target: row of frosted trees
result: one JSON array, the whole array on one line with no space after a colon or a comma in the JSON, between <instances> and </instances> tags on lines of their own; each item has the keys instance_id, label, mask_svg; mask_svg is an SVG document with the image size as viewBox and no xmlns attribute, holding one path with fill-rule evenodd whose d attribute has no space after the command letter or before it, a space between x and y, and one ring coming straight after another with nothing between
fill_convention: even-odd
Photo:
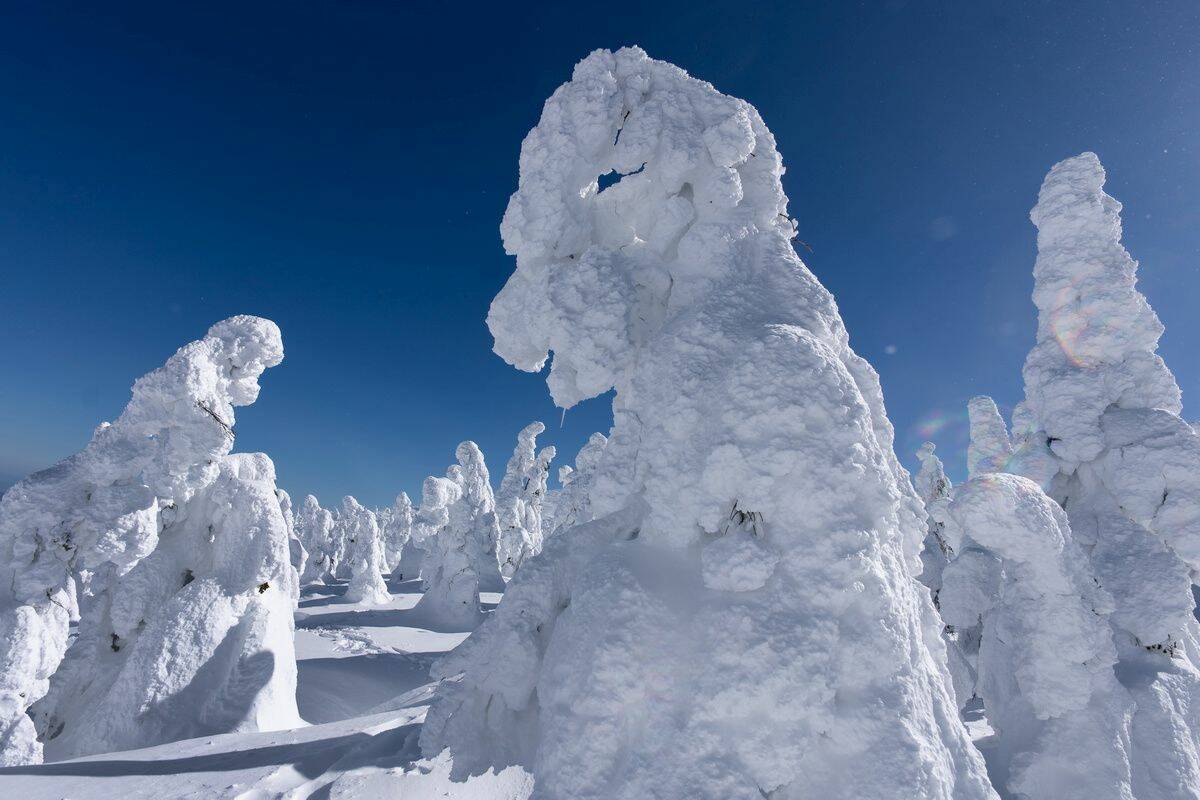
<instances>
[{"instance_id":1,"label":"row of frosted trees","mask_svg":"<svg viewBox=\"0 0 1200 800\"><path fill-rule=\"evenodd\" d=\"M524 428L496 496L481 452L471 441L461 444L446 478L428 478L419 511L402 492L392 507L374 512L347 496L335 514L309 495L297 510L276 482L274 466L266 454L233 453L235 408L256 401L261 373L283 360L282 339L274 322L244 315L223 321L135 383L130 401L116 422L101 424L83 451L12 486L0 499L0 763L9 766L140 747L216 733L290 728L303 724L297 710L293 612L304 584L346 579L348 600L377 605L390 600L385 574L399 580L423 578L422 607L440 622L471 628L481 620L479 591L499 591L554 527L554 508L568 526L580 510L572 488L584 485L599 434L584 448L576 471L562 468L563 489L546 491L553 447L535 450L541 422Z\"/></svg>"}]
</instances>

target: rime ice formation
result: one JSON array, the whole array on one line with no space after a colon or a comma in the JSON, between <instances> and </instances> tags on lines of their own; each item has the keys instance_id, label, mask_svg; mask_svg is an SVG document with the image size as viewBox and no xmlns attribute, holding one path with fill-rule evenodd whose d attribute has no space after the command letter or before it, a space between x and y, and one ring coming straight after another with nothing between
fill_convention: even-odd
<instances>
[{"instance_id":1,"label":"rime ice formation","mask_svg":"<svg viewBox=\"0 0 1200 800\"><path fill-rule=\"evenodd\" d=\"M40 762L42 749L25 709L44 695L67 650L71 598L79 595L79 581L86 578L87 592L76 646L85 646L109 627L117 645L137 636L141 617L121 614L101 621L98 609L115 600L120 611L138 606L149 593L169 591L167 586L144 586L128 580L132 569L155 549L161 532L177 522L187 504L207 490L232 468L224 459L233 446L234 407L251 404L257 399L261 372L281 362L283 350L278 326L259 317L237 316L215 324L204 338L182 347L163 366L136 381L130 401L116 422L99 425L86 449L48 469L29 476L8 490L0 501L0 765ZM271 504L282 523L280 508L272 495ZM150 675L132 676L146 682Z\"/></svg>"},{"instance_id":2,"label":"rime ice formation","mask_svg":"<svg viewBox=\"0 0 1200 800\"><path fill-rule=\"evenodd\" d=\"M450 525L461 532L472 569L478 577L480 590L502 592L505 586L500 572L496 549L500 534L499 523L496 512L496 502L484 456L474 441L464 441L456 448L457 472L460 476L461 496L451 509Z\"/></svg>"},{"instance_id":3,"label":"rime ice formation","mask_svg":"<svg viewBox=\"0 0 1200 800\"><path fill-rule=\"evenodd\" d=\"M299 537L309 550L309 558L301 578L302 585L332 581L337 565L335 559L334 517L330 511L321 507L317 498L311 494L306 496L301 508L301 512L296 521L296 525Z\"/></svg>"},{"instance_id":4,"label":"rime ice formation","mask_svg":"<svg viewBox=\"0 0 1200 800\"><path fill-rule=\"evenodd\" d=\"M969 597L953 594L942 603L948 620L967 617L981 621L982 639L978 651L978 687L997 739L992 772L1008 776L1007 786L1014 796L1034 800L1088 800L1132 798L1127 696L1114 675L1116 653L1107 619L1112 600L1091 578L1086 559L1073 540L1065 513L1034 482L1014 475L994 473L976 477L956 489L945 513L948 531L960 551L984 550L998 568L969 585L988 588Z\"/></svg>"},{"instance_id":5,"label":"rime ice formation","mask_svg":"<svg viewBox=\"0 0 1200 800\"><path fill-rule=\"evenodd\" d=\"M545 498L550 463L556 454L552 446L536 452L536 438L546 429L542 422L533 422L519 433L517 445L509 461L496 498L497 514L500 530L497 546L497 556L503 577L510 578L526 557L540 552L543 538L542 506Z\"/></svg>"},{"instance_id":6,"label":"rime ice formation","mask_svg":"<svg viewBox=\"0 0 1200 800\"><path fill-rule=\"evenodd\" d=\"M421 504L414 523L414 537L418 533L426 553L421 574L425 590L415 609L438 623L470 630L480 622L479 580L468 551L467 529L452 519L454 507L460 505L463 495L462 477L459 468L451 467L447 478L429 477L424 481Z\"/></svg>"},{"instance_id":7,"label":"rime ice formation","mask_svg":"<svg viewBox=\"0 0 1200 800\"><path fill-rule=\"evenodd\" d=\"M594 521L557 534L516 574L497 610L435 673L460 678L442 683L420 738L430 756L448 748L459 776L516 762L534 771L537 800L666 797L732 800L774 798L989 798L995 795L952 701L935 610L915 578L925 526L919 500L895 458L877 375L852 349L832 298L795 254L774 139L752 107L635 48L591 53L546 103L540 121L523 142L520 181L500 230L518 269L493 303L488 320L499 354L519 368L537 372L554 352L548 383L555 401L564 408L615 387L614 426L589 494ZM622 177L601 192L595 179L614 170Z\"/></svg>"},{"instance_id":8,"label":"rime ice formation","mask_svg":"<svg viewBox=\"0 0 1200 800\"><path fill-rule=\"evenodd\" d=\"M165 519L157 549L85 609L86 628L73 645L38 714L47 754L57 759L143 747L181 739L237 731L276 730L302 725L297 709L293 611L299 581L290 562L288 533L276 493L274 467L267 455L239 453L220 457L217 478Z\"/></svg>"},{"instance_id":9,"label":"rime ice formation","mask_svg":"<svg viewBox=\"0 0 1200 800\"><path fill-rule=\"evenodd\" d=\"M1006 425L994 401L988 396L977 396L970 399L968 406L970 429L970 441L968 449L968 477L991 472L1006 471L1008 463L1012 456L1013 450Z\"/></svg>"},{"instance_id":10,"label":"rime ice formation","mask_svg":"<svg viewBox=\"0 0 1200 800\"><path fill-rule=\"evenodd\" d=\"M290 562L296 573L294 600L298 603L299 597L300 578L306 570L308 558L308 553L296 530L296 521L290 496L284 489L277 489L276 493L278 498L288 534Z\"/></svg>"},{"instance_id":11,"label":"rime ice formation","mask_svg":"<svg viewBox=\"0 0 1200 800\"><path fill-rule=\"evenodd\" d=\"M916 454L921 466L914 480L914 488L929 513L928 524L928 533L924 541L921 555L923 568L920 578L922 583L930 589L936 607L938 603L938 595L941 585L941 574L952 552L942 531L944 524L933 516L931 508L949 499L953 485L945 474L943 463L935 454L935 444L926 441Z\"/></svg>"},{"instance_id":12,"label":"rime ice formation","mask_svg":"<svg viewBox=\"0 0 1200 800\"><path fill-rule=\"evenodd\" d=\"M375 514L364 507L351 496L345 496L343 500L342 512L339 518L342 524L345 538L345 559L351 576L345 597L348 601L376 605L387 603L391 599L382 575L384 568L383 544Z\"/></svg>"},{"instance_id":13,"label":"rime ice formation","mask_svg":"<svg viewBox=\"0 0 1200 800\"><path fill-rule=\"evenodd\" d=\"M550 512L543 515L543 525L544 539L559 530L567 529L592 519L590 493L597 469L608 440L603 434L593 433L577 455L574 468L563 466L560 470L559 477L562 487L545 503Z\"/></svg>"},{"instance_id":14,"label":"rime ice formation","mask_svg":"<svg viewBox=\"0 0 1200 800\"><path fill-rule=\"evenodd\" d=\"M1031 217L1039 231L1034 296L1038 312L1038 337L1024 367L1026 398L1013 417L1049 448L1057 470L1037 477L1067 513L1073 533L1089 558L1093 578L1113 597L1110 619L1119 661L1115 672L1132 696L1133 796L1139 800L1200 796L1200 628L1196 621L1190 576L1200 567L1200 439L1180 417L1180 390L1156 350L1163 327L1136 286L1136 264L1121 244L1120 204L1103 191L1105 172L1094 154L1087 153L1058 163L1046 177Z\"/></svg>"},{"instance_id":15,"label":"rime ice formation","mask_svg":"<svg viewBox=\"0 0 1200 800\"><path fill-rule=\"evenodd\" d=\"M409 548L412 531L414 508L406 492L400 492L395 499L383 531L387 569L399 580L404 580L404 570L399 569L405 550ZM415 573L408 577L416 577Z\"/></svg>"}]
</instances>

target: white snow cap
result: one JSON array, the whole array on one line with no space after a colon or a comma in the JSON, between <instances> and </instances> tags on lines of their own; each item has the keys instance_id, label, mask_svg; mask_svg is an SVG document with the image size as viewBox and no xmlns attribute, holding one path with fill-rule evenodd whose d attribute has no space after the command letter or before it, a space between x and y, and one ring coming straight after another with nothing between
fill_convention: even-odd
<instances>
[{"instance_id":1,"label":"white snow cap","mask_svg":"<svg viewBox=\"0 0 1200 800\"><path fill-rule=\"evenodd\" d=\"M548 387L563 408L615 387L614 424L589 493L594 521L560 532L516 573L498 609L436 672L462 679L443 683L420 738L426 754L449 748L458 774L519 762L534 771L537 800L631 800L654 796L722 800L760 800L764 795L839 798L990 798L995 796L951 700L933 605L914 579L924 527L919 500L895 458L877 374L851 350L833 299L794 253L775 140L753 107L633 48L591 53L545 104L541 119L522 144L520 181L502 223L503 243L518 265L487 317L498 354L522 370L539 370L553 351ZM601 192L596 178L615 170L622 177Z\"/></svg>"}]
</instances>

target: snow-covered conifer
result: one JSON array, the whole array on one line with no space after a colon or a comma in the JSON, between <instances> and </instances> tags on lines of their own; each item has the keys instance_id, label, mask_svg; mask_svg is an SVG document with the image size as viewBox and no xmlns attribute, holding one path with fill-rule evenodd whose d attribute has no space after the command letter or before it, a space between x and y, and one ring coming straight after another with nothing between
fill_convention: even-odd
<instances>
[{"instance_id":1,"label":"snow-covered conifer","mask_svg":"<svg viewBox=\"0 0 1200 800\"><path fill-rule=\"evenodd\" d=\"M296 522L299 537L308 549L310 555L301 578L302 585L333 580L336 567L334 536L334 518L330 511L321 507L317 498L311 494L306 496L301 508L301 512Z\"/></svg>"},{"instance_id":2,"label":"snow-covered conifer","mask_svg":"<svg viewBox=\"0 0 1200 800\"><path fill-rule=\"evenodd\" d=\"M382 575L384 568L383 542L375 515L372 511L364 507L352 496L345 496L343 500L342 511L338 519L342 522L345 539L345 558L350 574L346 597L349 601L377 605L387 603L391 598Z\"/></svg>"},{"instance_id":3,"label":"snow-covered conifer","mask_svg":"<svg viewBox=\"0 0 1200 800\"><path fill-rule=\"evenodd\" d=\"M448 477L429 477L424 481L421 504L414 523L414 538L418 537L426 553L422 569L424 592L416 608L436 623L470 629L480 621L479 581L468 552L467 528L452 524L452 510L463 499L462 471L454 466L448 472Z\"/></svg>"},{"instance_id":4,"label":"snow-covered conifer","mask_svg":"<svg viewBox=\"0 0 1200 800\"><path fill-rule=\"evenodd\" d=\"M775 141L754 108L635 48L591 53L545 104L540 122L523 141L520 180L501 228L518 268L494 302L488 320L500 355L523 370L539 371L554 352L548 382L555 402L563 408L615 388L614 427L588 496L595 519L558 536L517 572L497 611L436 669L445 677L420 736L427 755L449 749L458 776L515 763L533 770L538 800L629 800L655 796L759 800L763 797L994 798L980 757L954 711L934 607L915 579L925 527L920 502L895 457L877 374L851 350L835 303L794 252ZM601 191L596 178L615 170L622 177Z\"/></svg>"},{"instance_id":5,"label":"snow-covered conifer","mask_svg":"<svg viewBox=\"0 0 1200 800\"><path fill-rule=\"evenodd\" d=\"M500 530L497 548L497 555L503 577L510 578L525 558L540 551L542 544L542 507L545 497L550 463L556 454L553 447L544 448L539 454L536 449L536 437L546 429L542 422L533 422L520 432L517 445L509 461L496 498L497 513Z\"/></svg>"},{"instance_id":6,"label":"snow-covered conifer","mask_svg":"<svg viewBox=\"0 0 1200 800\"><path fill-rule=\"evenodd\" d=\"M472 567L478 577L481 591L504 591L504 582L500 572L496 549L500 533L495 497L483 453L474 442L464 441L456 449L457 466L460 476L461 496L452 508L450 524L461 531Z\"/></svg>"},{"instance_id":7,"label":"snow-covered conifer","mask_svg":"<svg viewBox=\"0 0 1200 800\"><path fill-rule=\"evenodd\" d=\"M292 614L299 581L291 565L287 529L276 494L274 466L266 455L237 453L220 457L218 477L165 519L157 548L120 580L86 606L81 631L45 699L34 708L48 754L57 759L138 748L186 738L237 731L278 730L302 724L296 706L296 665Z\"/></svg>"},{"instance_id":8,"label":"snow-covered conifer","mask_svg":"<svg viewBox=\"0 0 1200 800\"><path fill-rule=\"evenodd\" d=\"M994 401L988 396L977 396L969 399L968 408L970 431L970 441L968 449L968 477L991 472L1005 471L1012 456L1013 450L1006 425Z\"/></svg>"},{"instance_id":9,"label":"snow-covered conifer","mask_svg":"<svg viewBox=\"0 0 1200 800\"><path fill-rule=\"evenodd\" d=\"M1029 432L1028 441L1044 443L1058 467L1055 473L1037 475L1022 465L1066 511L1070 526L1089 559L1093 579L1114 599L1110 620L1119 661L1116 672L1133 699L1129 749L1134 763L1133 794L1138 800L1200 795L1200 705L1192 699L1200 696L1200 628L1193 614L1192 576L1200 569L1200 439L1180 417L1180 390L1156 349L1164 327L1136 287L1136 263L1121 244L1120 204L1103 191L1105 173L1095 154L1087 153L1056 164L1045 178L1031 217L1039 231L1033 300L1038 310L1037 342L1024 365L1025 400L1014 415Z\"/></svg>"},{"instance_id":10,"label":"snow-covered conifer","mask_svg":"<svg viewBox=\"0 0 1200 800\"><path fill-rule=\"evenodd\" d=\"M170 527L186 504L217 481L233 442L234 407L255 402L262 371L281 362L283 353L278 327L266 319L239 315L214 325L205 337L180 349L160 368L136 381L130 401L116 422L99 425L86 449L50 468L27 477L4 493L0 503L0 765L40 762L42 748L26 709L44 695L66 652L72 595L84 580L90 597L78 597L81 604L94 610L114 595L132 606L141 600L140 587L113 588L158 545L160 531ZM111 619L116 644L135 636L141 617ZM96 611L83 612L76 643L83 646L97 638Z\"/></svg>"},{"instance_id":11,"label":"snow-covered conifer","mask_svg":"<svg viewBox=\"0 0 1200 800\"><path fill-rule=\"evenodd\" d=\"M593 481L609 439L599 432L592 434L577 455L574 468L567 466L560 468L559 478L561 486L546 503L550 512L543 515L543 538L592 519L590 493Z\"/></svg>"},{"instance_id":12,"label":"snow-covered conifer","mask_svg":"<svg viewBox=\"0 0 1200 800\"><path fill-rule=\"evenodd\" d=\"M295 599L298 603L299 597L300 578L304 573L307 567L308 553L296 530L296 521L290 496L284 489L277 489L276 493L279 500L286 527L288 533L290 562L296 573L297 578L295 582L296 594Z\"/></svg>"},{"instance_id":13,"label":"snow-covered conifer","mask_svg":"<svg viewBox=\"0 0 1200 800\"><path fill-rule=\"evenodd\" d=\"M403 554L411 539L414 509L409 496L403 491L397 495L387 519L387 524L383 528L387 569L398 580L404 580L403 570L396 572L403 558Z\"/></svg>"},{"instance_id":14,"label":"snow-covered conifer","mask_svg":"<svg viewBox=\"0 0 1200 800\"><path fill-rule=\"evenodd\" d=\"M1111 599L1092 579L1087 559L1074 542L1065 512L1028 479L1008 474L986 473L955 489L952 501L943 509L951 537L964 553L984 552L996 565L962 585L975 591L948 597L943 605L949 620L977 620L982 632L977 656L978 690L996 736L993 752L993 773L1008 776L1007 788L1014 796L1034 800L1123 800L1161 795L1131 793L1132 776L1128 720L1128 695L1118 683L1113 668L1117 658L1108 621ZM980 559L967 559L975 566L987 563Z\"/></svg>"}]
</instances>

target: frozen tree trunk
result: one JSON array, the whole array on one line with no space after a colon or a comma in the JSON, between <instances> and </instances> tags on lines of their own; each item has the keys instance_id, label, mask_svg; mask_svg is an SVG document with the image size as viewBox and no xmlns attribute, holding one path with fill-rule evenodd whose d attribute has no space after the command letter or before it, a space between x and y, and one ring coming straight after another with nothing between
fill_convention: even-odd
<instances>
[{"instance_id":1,"label":"frozen tree trunk","mask_svg":"<svg viewBox=\"0 0 1200 800\"><path fill-rule=\"evenodd\" d=\"M329 511L320 507L318 500L312 495L307 495L302 506L300 515L297 521L298 536L307 546L310 556L301 577L301 585L307 585L311 583L327 583L333 580L336 567L334 556L334 519Z\"/></svg>"},{"instance_id":2,"label":"frozen tree trunk","mask_svg":"<svg viewBox=\"0 0 1200 800\"><path fill-rule=\"evenodd\" d=\"M1012 456L1013 450L1009 437L1007 428L994 401L988 396L977 396L970 399L968 406L970 429L970 443L968 449L968 473L969 477L987 473L1005 471Z\"/></svg>"},{"instance_id":3,"label":"frozen tree trunk","mask_svg":"<svg viewBox=\"0 0 1200 800\"><path fill-rule=\"evenodd\" d=\"M298 605L299 599L300 578L306 570L308 558L308 553L296 530L296 522L290 496L284 489L277 489L276 493L279 500L286 527L288 533L290 562L296 574L296 579L292 582L295 587L295 601Z\"/></svg>"},{"instance_id":4,"label":"frozen tree trunk","mask_svg":"<svg viewBox=\"0 0 1200 800\"><path fill-rule=\"evenodd\" d=\"M1089 561L1092 576L1114 599L1110 618L1118 659L1116 673L1133 698L1130 738L1133 796L1141 800L1200 797L1200 628L1193 614L1192 576L1200 566L1200 437L1181 419L1179 386L1156 351L1163 327L1136 286L1136 264L1121 244L1120 204L1102 190L1106 174L1094 154L1087 153L1058 163L1046 177L1031 216L1039 231L1034 296L1038 312L1038 336L1024 366L1026 398L1013 417L1029 432L1023 439L1036 459L1015 469L1040 482L1066 511L1073 531Z\"/></svg>"},{"instance_id":5,"label":"frozen tree trunk","mask_svg":"<svg viewBox=\"0 0 1200 800\"><path fill-rule=\"evenodd\" d=\"M351 574L346 596L347 601L371 605L383 605L391 600L383 577L384 565L383 544L375 515L350 496L343 498L342 519L346 541L345 559Z\"/></svg>"},{"instance_id":6,"label":"frozen tree trunk","mask_svg":"<svg viewBox=\"0 0 1200 800\"><path fill-rule=\"evenodd\" d=\"M463 491L461 471L453 466L446 478L430 477L424 481L421 505L414 524L414 530L419 531L426 553L423 569L424 593L415 608L433 624L463 630L473 629L481 619L478 577L468 553L467 528L453 524L452 515L455 506L461 504Z\"/></svg>"},{"instance_id":7,"label":"frozen tree trunk","mask_svg":"<svg viewBox=\"0 0 1200 800\"><path fill-rule=\"evenodd\" d=\"M411 538L413 519L413 507L410 499L405 492L401 492L395 499L384 533L386 570L395 574L403 558L403 552ZM396 576L397 580L403 580L403 570Z\"/></svg>"},{"instance_id":8,"label":"frozen tree trunk","mask_svg":"<svg viewBox=\"0 0 1200 800\"><path fill-rule=\"evenodd\" d=\"M1118 683L1113 670L1117 657L1107 617L1112 601L1092 580L1087 560L1075 544L1065 513L1030 480L1008 474L984 474L957 488L945 514L954 540L963 551L984 550L999 567L973 585L988 587L966 603L955 602L963 594L947 597L948 618L979 617L983 634L977 658L980 692L996 737L991 767L994 774L1007 776L1007 786L1014 796L1034 800L1125 800L1132 797L1128 695Z\"/></svg>"},{"instance_id":9,"label":"frozen tree trunk","mask_svg":"<svg viewBox=\"0 0 1200 800\"><path fill-rule=\"evenodd\" d=\"M130 402L116 421L99 426L85 450L14 485L0 500L0 765L40 762L43 750L26 709L46 693L66 651L73 596L86 606L102 607L116 590L125 602L138 603L138 592L162 589L124 583L124 576L156 548L161 530L171 524L178 511L219 478L222 459L233 447L234 408L257 400L261 372L281 362L283 353L278 327L268 320L241 315L212 326L205 338L184 346L160 368L136 381ZM80 621L78 642L87 643L98 637L94 613L84 612ZM79 597L79 580L85 576L90 597ZM126 639L135 631L122 626L114 635ZM137 619L121 619L118 625L135 625Z\"/></svg>"},{"instance_id":10,"label":"frozen tree trunk","mask_svg":"<svg viewBox=\"0 0 1200 800\"><path fill-rule=\"evenodd\" d=\"M574 468L562 466L559 476L562 487L547 503L551 510L550 514L544 514L543 523L544 540L560 530L564 530L592 520L590 493L595 474L608 441L603 434L593 433L577 455Z\"/></svg>"},{"instance_id":11,"label":"frozen tree trunk","mask_svg":"<svg viewBox=\"0 0 1200 800\"><path fill-rule=\"evenodd\" d=\"M556 403L565 408L615 387L614 426L588 494L594 521L559 533L517 573L496 612L437 668L436 675L462 677L442 684L420 737L427 755L449 749L457 776L515 763L533 770L537 800L629 800L656 797L737 800L772 798L990 798L996 796L954 707L935 609L916 577L925 525L920 502L895 457L877 375L852 349L832 298L795 254L775 141L754 108L634 48L593 52L552 96L522 147L521 178L500 230L518 268L493 303L488 320L499 354L522 370L539 371L554 352L548 383ZM614 170L623 177L601 192L595 178Z\"/></svg>"},{"instance_id":12,"label":"frozen tree trunk","mask_svg":"<svg viewBox=\"0 0 1200 800\"><path fill-rule=\"evenodd\" d=\"M145 747L176 740L230 732L285 729L303 724L297 711L293 610L298 581L290 562L288 531L276 496L274 466L265 454L234 454L220 458L218 477L166 520L158 547L85 612L89 630L81 633L51 686L42 718L47 755L57 759Z\"/></svg>"},{"instance_id":13,"label":"frozen tree trunk","mask_svg":"<svg viewBox=\"0 0 1200 800\"><path fill-rule=\"evenodd\" d=\"M517 446L508 463L496 501L500 532L497 547L497 555L502 575L507 579L511 577L526 557L541 552L543 533L542 507L545 497L550 463L556 454L553 446L536 452L536 437L546 429L542 422L533 422L520 432Z\"/></svg>"}]
</instances>

